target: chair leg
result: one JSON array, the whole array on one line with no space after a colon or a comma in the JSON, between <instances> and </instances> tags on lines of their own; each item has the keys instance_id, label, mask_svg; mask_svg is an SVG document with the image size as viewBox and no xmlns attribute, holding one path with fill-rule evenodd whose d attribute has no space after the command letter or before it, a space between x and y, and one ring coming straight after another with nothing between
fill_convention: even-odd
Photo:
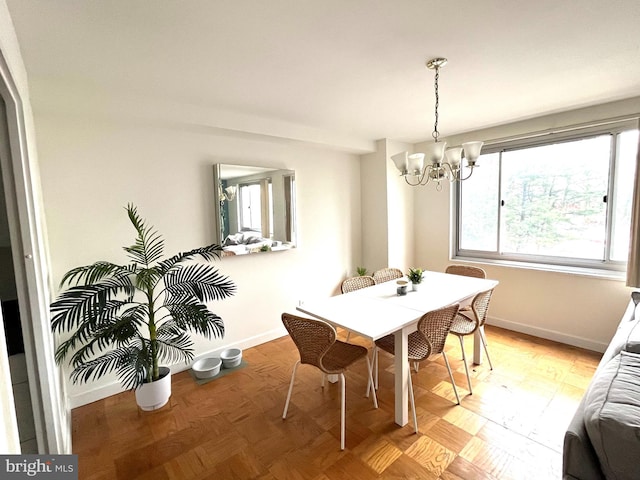
<instances>
[{"instance_id":1,"label":"chair leg","mask_svg":"<svg viewBox=\"0 0 640 480\"><path fill-rule=\"evenodd\" d=\"M300 363L299 359L295 364L293 369L289 388L287 398L286 400L282 418L285 419L286 417L291 396L294 383L295 376L297 368Z\"/></svg>"},{"instance_id":2,"label":"chair leg","mask_svg":"<svg viewBox=\"0 0 640 480\"><path fill-rule=\"evenodd\" d=\"M350 333L352 332L348 331L347 332L345 341L348 342L350 338Z\"/></svg>"},{"instance_id":3,"label":"chair leg","mask_svg":"<svg viewBox=\"0 0 640 480\"><path fill-rule=\"evenodd\" d=\"M323 372L322 371L321 386L324 390L325 387L326 381L326 374Z\"/></svg>"},{"instance_id":4,"label":"chair leg","mask_svg":"<svg viewBox=\"0 0 640 480\"><path fill-rule=\"evenodd\" d=\"M414 369L417 374L419 370L419 361L418 363L417 361L413 363Z\"/></svg>"},{"instance_id":5,"label":"chair leg","mask_svg":"<svg viewBox=\"0 0 640 480\"><path fill-rule=\"evenodd\" d=\"M470 394L473 394L472 390L469 372L466 357L464 346L464 337L459 335L459 339L461 347L463 359L463 361L466 373L468 384Z\"/></svg>"},{"instance_id":6,"label":"chair leg","mask_svg":"<svg viewBox=\"0 0 640 480\"><path fill-rule=\"evenodd\" d=\"M368 381L367 390L367 398L369 395L369 388L377 390L378 388L378 348L374 345L372 351L371 367L372 371L372 378ZM368 356L367 359L368 361Z\"/></svg>"},{"instance_id":7,"label":"chair leg","mask_svg":"<svg viewBox=\"0 0 640 480\"><path fill-rule=\"evenodd\" d=\"M374 389L373 377L370 376L368 379L367 386L366 395L365 395L368 399L369 395L369 391ZM375 365L376 349L375 345L374 344L372 351L372 353L371 366ZM369 361L368 355L367 357L367 361Z\"/></svg>"},{"instance_id":8,"label":"chair leg","mask_svg":"<svg viewBox=\"0 0 640 480\"><path fill-rule=\"evenodd\" d=\"M341 450L345 450L345 378L343 373L340 373L341 398Z\"/></svg>"},{"instance_id":9,"label":"chair leg","mask_svg":"<svg viewBox=\"0 0 640 480\"><path fill-rule=\"evenodd\" d=\"M377 397L376 395L375 388L373 388L372 364L371 363L368 356L366 356L367 365L368 371L368 383L371 387L371 390L373 394L373 399L374 405L377 410L378 407ZM369 388L368 386L367 393L367 398L369 394Z\"/></svg>"},{"instance_id":10,"label":"chair leg","mask_svg":"<svg viewBox=\"0 0 640 480\"><path fill-rule=\"evenodd\" d=\"M415 433L418 434L418 426L416 410L414 394L411 375L411 371L409 368L408 373L408 379L409 395L412 412L413 416Z\"/></svg>"},{"instance_id":11,"label":"chair leg","mask_svg":"<svg viewBox=\"0 0 640 480\"><path fill-rule=\"evenodd\" d=\"M375 375L374 379L375 387L376 391L379 387L379 379L378 375L379 361L379 350L375 345L374 347L374 369Z\"/></svg>"},{"instance_id":12,"label":"chair leg","mask_svg":"<svg viewBox=\"0 0 640 480\"><path fill-rule=\"evenodd\" d=\"M493 369L492 363L491 361L487 346L487 342L484 330L484 326L483 326L479 329L485 353L489 362L490 368L492 371Z\"/></svg>"},{"instance_id":13,"label":"chair leg","mask_svg":"<svg viewBox=\"0 0 640 480\"><path fill-rule=\"evenodd\" d=\"M460 406L460 399L458 394L457 389L452 373L448 359L445 352L443 350L442 354L450 377L450 379L456 398L458 406L459 404Z\"/></svg>"}]
</instances>

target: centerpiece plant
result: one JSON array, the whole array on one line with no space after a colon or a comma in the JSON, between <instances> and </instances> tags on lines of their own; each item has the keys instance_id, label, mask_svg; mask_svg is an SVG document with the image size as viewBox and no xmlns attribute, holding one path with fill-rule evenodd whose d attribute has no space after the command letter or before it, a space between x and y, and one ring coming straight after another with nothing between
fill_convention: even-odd
<instances>
[{"instance_id":1,"label":"centerpiece plant","mask_svg":"<svg viewBox=\"0 0 640 480\"><path fill-rule=\"evenodd\" d=\"M59 363L70 357L70 364L73 368L70 377L73 383L95 380L111 372L115 373L125 389L136 389L136 398L141 387L157 382L170 371L160 363L172 364L181 360L188 364L194 357L193 343L190 333L197 333L207 338L224 337L224 324L222 318L208 309L205 302L225 299L235 294L236 286L229 278L221 274L210 262L220 257L221 247L215 244L176 254L164 260L164 239L139 216L135 205L129 204L126 208L129 219L138 234L133 246L123 247L131 263L123 265L102 261L72 269L62 277L61 288L68 286L51 305L53 331L60 334L68 334L56 349L55 359ZM149 409L154 409L164 405L166 401Z\"/></svg>"},{"instance_id":2,"label":"centerpiece plant","mask_svg":"<svg viewBox=\"0 0 640 480\"><path fill-rule=\"evenodd\" d=\"M422 282L423 278L423 270L419 268L410 268L408 274L407 272L407 276L409 280L412 284L412 288L414 291L418 289L418 285Z\"/></svg>"}]
</instances>

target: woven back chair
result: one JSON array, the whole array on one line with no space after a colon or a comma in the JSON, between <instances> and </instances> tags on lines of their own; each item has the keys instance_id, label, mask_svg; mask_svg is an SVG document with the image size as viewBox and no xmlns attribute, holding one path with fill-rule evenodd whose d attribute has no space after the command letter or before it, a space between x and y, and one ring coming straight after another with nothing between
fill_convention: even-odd
<instances>
[{"instance_id":1,"label":"woven back chair","mask_svg":"<svg viewBox=\"0 0 640 480\"><path fill-rule=\"evenodd\" d=\"M419 321L416 332L411 333L408 337L408 361L417 362L427 359L433 355L442 354L458 404L461 404L449 363L444 348L447 336L459 309L459 305L455 304L424 314ZM376 348L374 352L374 367L376 371L376 389L377 385L378 348L393 355L395 354L395 339L393 333L375 341ZM418 433L418 427L411 376L411 368L408 376L410 398L413 415L415 432Z\"/></svg>"},{"instance_id":2,"label":"woven back chair","mask_svg":"<svg viewBox=\"0 0 640 480\"><path fill-rule=\"evenodd\" d=\"M451 327L451 333L459 338L470 394L472 390L464 346L464 337L478 332L480 336L491 370L493 370L492 362L489 355L484 327L491 297L494 289L491 289L477 294L472 301L470 311L461 311L457 314Z\"/></svg>"},{"instance_id":3,"label":"woven back chair","mask_svg":"<svg viewBox=\"0 0 640 480\"><path fill-rule=\"evenodd\" d=\"M372 276L365 276L358 276L350 277L344 280L341 285L341 291L343 294L347 293L371 286L376 285L376 282ZM347 332L346 337L346 341L349 341L350 337L350 332Z\"/></svg>"},{"instance_id":4,"label":"woven back chair","mask_svg":"<svg viewBox=\"0 0 640 480\"><path fill-rule=\"evenodd\" d=\"M341 291L343 294L357 290L367 287L372 286L376 284L376 282L372 276L353 276L355 277L350 277L344 280L341 285Z\"/></svg>"},{"instance_id":5,"label":"woven back chair","mask_svg":"<svg viewBox=\"0 0 640 480\"><path fill-rule=\"evenodd\" d=\"M482 278L486 278L486 273L484 269L478 267L463 265L451 265L446 268L445 273L471 277Z\"/></svg>"},{"instance_id":6,"label":"woven back chair","mask_svg":"<svg viewBox=\"0 0 640 480\"><path fill-rule=\"evenodd\" d=\"M400 269L387 267L388 268L383 268L374 272L373 277L376 283L381 283L389 281L400 278L404 276L403 272Z\"/></svg>"},{"instance_id":7,"label":"woven back chair","mask_svg":"<svg viewBox=\"0 0 640 480\"><path fill-rule=\"evenodd\" d=\"M339 374L341 393L341 450L345 449L345 383L344 370L361 358L366 358L370 384L373 385L372 370L365 347L336 340L336 331L332 326L323 321L301 317L283 312L282 321L299 352L301 358L294 365L287 397L283 413L283 420L286 418L297 369L300 364L306 364L314 366L323 372L323 388L324 386L324 374ZM374 407L378 408L375 391L372 387Z\"/></svg>"},{"instance_id":8,"label":"woven back chair","mask_svg":"<svg viewBox=\"0 0 640 480\"><path fill-rule=\"evenodd\" d=\"M478 278L486 279L486 273L484 269L478 267L463 265L450 265L446 268L445 273ZM470 311L471 307L468 305L464 305L466 306L461 306L460 311Z\"/></svg>"}]
</instances>

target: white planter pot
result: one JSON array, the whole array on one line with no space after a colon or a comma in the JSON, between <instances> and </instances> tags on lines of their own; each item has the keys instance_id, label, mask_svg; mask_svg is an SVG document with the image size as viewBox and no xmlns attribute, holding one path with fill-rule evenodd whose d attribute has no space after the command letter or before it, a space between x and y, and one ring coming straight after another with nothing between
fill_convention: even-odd
<instances>
[{"instance_id":1,"label":"white planter pot","mask_svg":"<svg viewBox=\"0 0 640 480\"><path fill-rule=\"evenodd\" d=\"M414 283L410 284L412 285L412 290L414 291L418 291L420 286L420 284Z\"/></svg>"},{"instance_id":2,"label":"white planter pot","mask_svg":"<svg viewBox=\"0 0 640 480\"><path fill-rule=\"evenodd\" d=\"M135 390L136 401L139 407L145 411L150 411L158 409L166 405L171 395L171 373L169 367L160 367L160 379L154 382L144 384L139 388Z\"/></svg>"}]
</instances>

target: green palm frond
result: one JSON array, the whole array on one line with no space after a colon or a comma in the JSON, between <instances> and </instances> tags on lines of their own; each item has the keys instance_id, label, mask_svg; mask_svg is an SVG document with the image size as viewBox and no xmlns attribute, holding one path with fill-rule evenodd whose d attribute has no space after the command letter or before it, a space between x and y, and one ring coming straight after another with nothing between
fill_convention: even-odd
<instances>
[{"instance_id":1,"label":"green palm frond","mask_svg":"<svg viewBox=\"0 0 640 480\"><path fill-rule=\"evenodd\" d=\"M129 309L128 313L111 319L104 325L92 332L92 337L89 341L85 341L84 346L76 350L70 362L74 367L84 362L93 356L96 350L100 352L110 348L117 348L129 345L132 341L138 337L140 329L145 323L144 309L141 305L134 308Z\"/></svg>"},{"instance_id":2,"label":"green palm frond","mask_svg":"<svg viewBox=\"0 0 640 480\"><path fill-rule=\"evenodd\" d=\"M88 285L93 284L101 280L102 278L113 275L131 273L131 268L127 266L122 266L104 261L100 261L91 265L83 266L72 269L64 275L60 283L60 286L69 285L73 284L78 285L82 283Z\"/></svg>"},{"instance_id":3,"label":"green palm frond","mask_svg":"<svg viewBox=\"0 0 640 480\"><path fill-rule=\"evenodd\" d=\"M186 362L193 360L193 343L189 335L182 331L179 335L158 335L157 341L158 357L161 362L174 363L181 361Z\"/></svg>"},{"instance_id":4,"label":"green palm frond","mask_svg":"<svg viewBox=\"0 0 640 480\"><path fill-rule=\"evenodd\" d=\"M50 309L52 316L52 327L55 332L70 331L86 322L97 324L101 319L110 316L112 308L111 300L120 295L126 296L124 302L131 302L135 293L135 289L128 277L123 276L107 279L92 285L85 285L72 287L61 293L56 301L51 304Z\"/></svg>"},{"instance_id":5,"label":"green palm frond","mask_svg":"<svg viewBox=\"0 0 640 480\"><path fill-rule=\"evenodd\" d=\"M157 267L153 267L151 268L139 269L136 274L136 286L140 289L144 291L153 290L158 283L161 278L160 274Z\"/></svg>"},{"instance_id":6,"label":"green palm frond","mask_svg":"<svg viewBox=\"0 0 640 480\"><path fill-rule=\"evenodd\" d=\"M127 212L130 220L138 234L134 245L128 247L124 247L124 249L134 261L143 265L148 266L157 261L162 257L164 249L164 241L159 233L158 233L151 227L147 226L138 214L135 206L130 203L127 207Z\"/></svg>"},{"instance_id":7,"label":"green palm frond","mask_svg":"<svg viewBox=\"0 0 640 480\"><path fill-rule=\"evenodd\" d=\"M139 338L137 344L128 346L127 348L119 350L126 352L118 366L116 372L119 379L125 389L134 389L140 387L144 383L151 380L150 373L153 360L150 353L149 339Z\"/></svg>"},{"instance_id":8,"label":"green palm frond","mask_svg":"<svg viewBox=\"0 0 640 480\"><path fill-rule=\"evenodd\" d=\"M90 342L95 332L101 328L104 323L108 323L117 316L119 311L126 305L130 303L117 300L111 300L105 305L104 312L104 317L95 322L87 321L81 323L69 338L58 346L55 353L55 358L58 363L62 362L70 352L76 349L78 345L82 345ZM133 308L140 308L139 304Z\"/></svg>"},{"instance_id":9,"label":"green palm frond","mask_svg":"<svg viewBox=\"0 0 640 480\"><path fill-rule=\"evenodd\" d=\"M164 282L168 297L166 303L170 303L183 302L190 298L194 297L203 302L223 299L233 295L236 289L235 284L227 277L220 274L216 268L209 264L194 264L182 265L176 266L165 274L164 278Z\"/></svg>"},{"instance_id":10,"label":"green palm frond","mask_svg":"<svg viewBox=\"0 0 640 480\"><path fill-rule=\"evenodd\" d=\"M188 330L208 338L224 337L225 327L222 318L208 310L206 306L198 303L191 304L180 304L165 306L171 315L171 319L168 320L159 327L158 331L172 331L176 332Z\"/></svg>"},{"instance_id":11,"label":"green palm frond","mask_svg":"<svg viewBox=\"0 0 640 480\"><path fill-rule=\"evenodd\" d=\"M127 351L118 349L110 351L103 355L83 363L75 367L71 374L71 379L74 384L78 382L85 383L90 380L99 378L112 371L117 369L121 365L122 361L127 355Z\"/></svg>"},{"instance_id":12,"label":"green palm frond","mask_svg":"<svg viewBox=\"0 0 640 480\"><path fill-rule=\"evenodd\" d=\"M183 253L179 253L159 263L160 270L163 274L170 270L176 264L199 256L206 261L210 261L215 259L219 259L223 250L221 246L216 244L213 244L205 247L200 247Z\"/></svg>"}]
</instances>

